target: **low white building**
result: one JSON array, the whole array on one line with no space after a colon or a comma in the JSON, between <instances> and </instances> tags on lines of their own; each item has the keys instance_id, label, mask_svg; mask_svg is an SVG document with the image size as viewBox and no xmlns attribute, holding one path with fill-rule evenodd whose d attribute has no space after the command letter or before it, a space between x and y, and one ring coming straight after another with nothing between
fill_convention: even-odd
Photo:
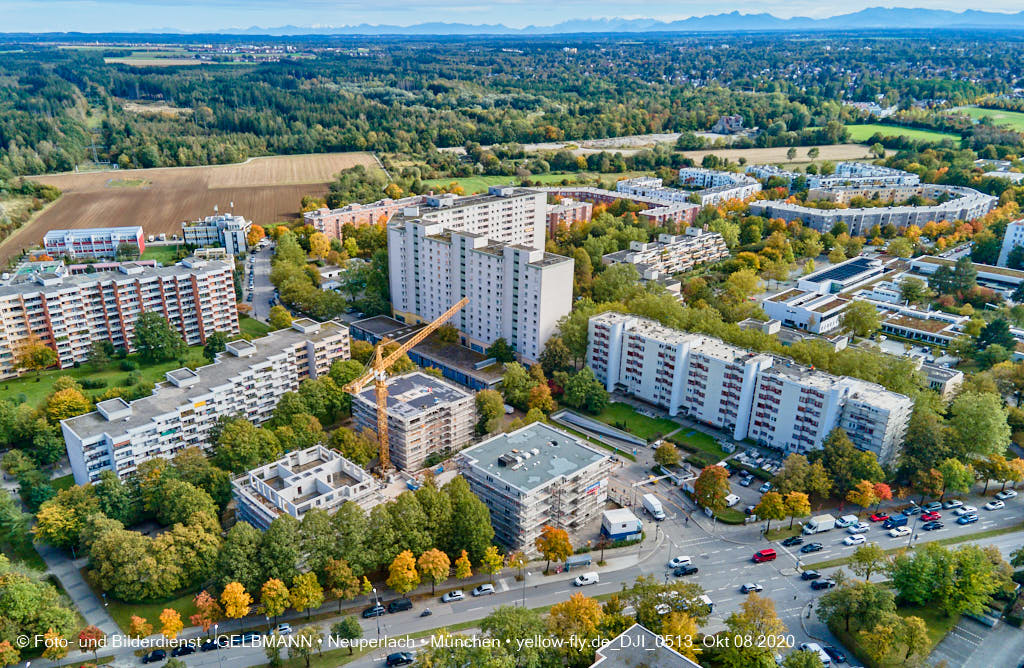
<instances>
[{"instance_id":1,"label":"low white building","mask_svg":"<svg viewBox=\"0 0 1024 668\"><path fill-rule=\"evenodd\" d=\"M241 216L230 214L211 215L199 220L182 223L183 237L185 244L199 248L219 246L224 248L228 255L234 256L245 252L247 248L247 236L252 223Z\"/></svg>"},{"instance_id":2,"label":"low white building","mask_svg":"<svg viewBox=\"0 0 1024 668\"><path fill-rule=\"evenodd\" d=\"M826 334L840 329L842 325L842 315L850 303L849 299L835 295L792 289L765 299L761 303L762 308L770 318L780 321L785 326L810 332L816 334Z\"/></svg>"},{"instance_id":3,"label":"low white building","mask_svg":"<svg viewBox=\"0 0 1024 668\"><path fill-rule=\"evenodd\" d=\"M885 265L882 260L861 255L831 266L819 270L799 279L797 288L802 291L824 294L834 294L845 291L874 279L885 273Z\"/></svg>"},{"instance_id":4,"label":"low white building","mask_svg":"<svg viewBox=\"0 0 1024 668\"><path fill-rule=\"evenodd\" d=\"M720 234L695 228L687 228L686 234L680 235L660 234L655 242L630 242L629 249L602 255L602 264L612 264L625 263L634 265L643 276L646 270L658 271L669 275L688 271L699 265L715 262L728 257L729 251L723 238Z\"/></svg>"},{"instance_id":5,"label":"low white building","mask_svg":"<svg viewBox=\"0 0 1024 668\"><path fill-rule=\"evenodd\" d=\"M1006 267L1008 263L1009 254L1015 247L1024 245L1024 219L1020 219L1007 224L1007 227L1004 235L1000 252L997 262L997 266Z\"/></svg>"}]
</instances>

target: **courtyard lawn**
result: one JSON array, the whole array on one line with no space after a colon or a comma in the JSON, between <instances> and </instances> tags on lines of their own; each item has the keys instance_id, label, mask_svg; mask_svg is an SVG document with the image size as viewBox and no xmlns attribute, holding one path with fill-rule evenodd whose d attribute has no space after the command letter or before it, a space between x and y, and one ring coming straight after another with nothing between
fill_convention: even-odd
<instances>
[{"instance_id":1,"label":"courtyard lawn","mask_svg":"<svg viewBox=\"0 0 1024 668\"><path fill-rule=\"evenodd\" d=\"M671 420L663 418L652 418L639 414L631 405L619 403L611 403L601 414L592 417L598 420L650 441L663 436L681 427L679 424Z\"/></svg>"},{"instance_id":2,"label":"courtyard lawn","mask_svg":"<svg viewBox=\"0 0 1024 668\"><path fill-rule=\"evenodd\" d=\"M867 142L874 134L879 133L885 136L899 136L914 140L940 141L947 138L957 143L961 139L959 135L935 131L901 127L879 124L857 124L846 126L850 136L850 140L859 143Z\"/></svg>"},{"instance_id":3,"label":"courtyard lawn","mask_svg":"<svg viewBox=\"0 0 1024 668\"><path fill-rule=\"evenodd\" d=\"M179 249L178 245L167 244L169 245L151 245L147 246L140 259L149 260L155 260L164 265L169 265L174 264Z\"/></svg>"},{"instance_id":4,"label":"courtyard lawn","mask_svg":"<svg viewBox=\"0 0 1024 668\"><path fill-rule=\"evenodd\" d=\"M979 120L986 117L990 118L994 124L1001 125L1007 125L1017 131L1024 131L1024 112L1018 112L995 109L987 109L974 106L966 106L964 107L958 107L952 110L954 111L965 114L975 120Z\"/></svg>"},{"instance_id":5,"label":"courtyard lawn","mask_svg":"<svg viewBox=\"0 0 1024 668\"><path fill-rule=\"evenodd\" d=\"M239 326L242 338L249 340L260 338L273 331L270 326L249 316L243 314L239 314Z\"/></svg>"},{"instance_id":6,"label":"courtyard lawn","mask_svg":"<svg viewBox=\"0 0 1024 668\"><path fill-rule=\"evenodd\" d=\"M68 489L74 485L74 478L73 474L68 474L68 475L57 478L51 480L51 484L55 491L58 491Z\"/></svg>"},{"instance_id":7,"label":"courtyard lawn","mask_svg":"<svg viewBox=\"0 0 1024 668\"><path fill-rule=\"evenodd\" d=\"M69 376L78 382L84 379L107 381L107 387L84 391L87 397L92 398L101 395L113 387L128 387L127 378L130 373L138 374L140 382L156 383L164 380L166 372L183 366L176 360L149 365L145 365L139 362L137 354L131 354L126 358L138 362L140 368L133 372L120 369L120 360L113 360L106 368L96 371L89 362L77 368L55 369L44 371L39 374L31 372L17 378L3 381L0 385L0 399L17 399L21 394L30 405L38 407L51 392L53 384L59 376ZM202 355L202 346L196 346L189 349L185 366L194 367L208 363Z\"/></svg>"},{"instance_id":8,"label":"courtyard lawn","mask_svg":"<svg viewBox=\"0 0 1024 668\"><path fill-rule=\"evenodd\" d=\"M720 461L729 456L718 444L713 437L703 432L691 429L684 429L671 437L670 440L689 450L697 450L708 454Z\"/></svg>"}]
</instances>

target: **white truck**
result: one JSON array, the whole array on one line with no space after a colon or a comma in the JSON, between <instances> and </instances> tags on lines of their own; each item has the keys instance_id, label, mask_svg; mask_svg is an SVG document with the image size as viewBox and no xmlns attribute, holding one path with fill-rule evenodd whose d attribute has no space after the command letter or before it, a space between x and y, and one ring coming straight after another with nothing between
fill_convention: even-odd
<instances>
[{"instance_id":1,"label":"white truck","mask_svg":"<svg viewBox=\"0 0 1024 668\"><path fill-rule=\"evenodd\" d=\"M833 529L836 525L836 521L835 517L829 514L826 514L813 517L803 526L803 533L810 535L815 534Z\"/></svg>"},{"instance_id":2,"label":"white truck","mask_svg":"<svg viewBox=\"0 0 1024 668\"><path fill-rule=\"evenodd\" d=\"M658 521L664 520L666 517L662 506L659 499L654 494L644 494L642 497L642 504L645 509L650 514L652 518Z\"/></svg>"}]
</instances>

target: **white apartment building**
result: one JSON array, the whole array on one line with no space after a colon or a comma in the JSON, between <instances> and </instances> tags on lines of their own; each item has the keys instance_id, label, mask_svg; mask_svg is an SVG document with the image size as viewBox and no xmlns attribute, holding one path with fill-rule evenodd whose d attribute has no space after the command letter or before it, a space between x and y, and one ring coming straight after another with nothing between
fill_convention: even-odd
<instances>
[{"instance_id":1,"label":"white apartment building","mask_svg":"<svg viewBox=\"0 0 1024 668\"><path fill-rule=\"evenodd\" d=\"M458 468L473 492L488 507L496 539L511 549L536 554L535 542L543 526L550 525L575 535L602 513L607 497L611 459L608 453L566 432L538 421L510 433L497 435L461 452L457 457Z\"/></svg>"},{"instance_id":2,"label":"white apartment building","mask_svg":"<svg viewBox=\"0 0 1024 668\"><path fill-rule=\"evenodd\" d=\"M230 257L247 251L247 236L252 223L241 216L230 214L221 214L207 217L200 220L182 223L183 236L184 242L188 245L200 248L215 246L222 246Z\"/></svg>"},{"instance_id":3,"label":"white apartment building","mask_svg":"<svg viewBox=\"0 0 1024 668\"><path fill-rule=\"evenodd\" d=\"M744 199L753 195L761 190L761 185L757 180L742 173L725 172L696 168L684 168L680 170L679 184L699 188L695 190L681 190L663 186L662 179L653 177L640 177L619 181L616 186L617 191L629 195L657 199L667 204L681 204L686 203L699 206L717 205L732 199Z\"/></svg>"},{"instance_id":4,"label":"white apartment building","mask_svg":"<svg viewBox=\"0 0 1024 668\"><path fill-rule=\"evenodd\" d=\"M9 377L19 374L15 362L19 349L29 341L36 339L56 350L61 368L87 361L93 341L108 340L117 348L132 349L135 322L143 312L153 311L163 315L189 346L202 343L211 332L239 333L231 263L210 262L189 258L176 265L165 267L146 267L130 263L122 264L114 271L69 276L50 272L35 273L32 281L0 287L0 376Z\"/></svg>"},{"instance_id":5,"label":"white apartment building","mask_svg":"<svg viewBox=\"0 0 1024 668\"><path fill-rule=\"evenodd\" d=\"M716 170L695 167L685 168L679 169L678 178L678 184L693 189L706 189L750 183L755 180L742 173Z\"/></svg>"},{"instance_id":6,"label":"white apartment building","mask_svg":"<svg viewBox=\"0 0 1024 668\"><path fill-rule=\"evenodd\" d=\"M450 322L461 332L461 344L481 353L498 338L504 338L525 361L536 361L549 337L554 333L558 320L572 309L573 259L543 252L546 203L542 193L512 189L492 188L489 197L452 198L448 204L424 213L423 209L406 210L394 217L388 227L389 273L394 318L412 324L433 321L464 296L471 300ZM464 208L458 204L465 199L477 202Z\"/></svg>"},{"instance_id":7,"label":"white apartment building","mask_svg":"<svg viewBox=\"0 0 1024 668\"><path fill-rule=\"evenodd\" d=\"M590 318L587 364L609 391L619 391L667 409L670 415L682 414L731 433L736 440L748 438L785 452L806 452L821 447L825 438L836 426L845 429L856 446L875 453L882 463L892 460L903 440L914 403L910 398L858 379L836 376L797 365L790 360L739 348L708 336L674 330L640 317L610 312Z\"/></svg>"},{"instance_id":8,"label":"white apartment building","mask_svg":"<svg viewBox=\"0 0 1024 668\"><path fill-rule=\"evenodd\" d=\"M438 452L455 452L472 439L476 422L475 393L462 389L428 374L418 371L387 379L388 393L387 411L390 461L397 469L414 471L423 468L427 455ZM375 391L372 385L353 398L352 411L358 430L366 429L377 432L377 405Z\"/></svg>"},{"instance_id":9,"label":"white apartment building","mask_svg":"<svg viewBox=\"0 0 1024 668\"><path fill-rule=\"evenodd\" d=\"M45 234L43 242L46 253L53 257L86 258L114 257L119 247L124 243L141 255L145 248L142 226L128 226L126 227L94 228L51 230Z\"/></svg>"},{"instance_id":10,"label":"white apartment building","mask_svg":"<svg viewBox=\"0 0 1024 668\"><path fill-rule=\"evenodd\" d=\"M1008 263L1008 258L1011 251L1018 246L1024 245L1024 218L1008 223L997 262L997 266L1006 267Z\"/></svg>"},{"instance_id":11,"label":"white apartment building","mask_svg":"<svg viewBox=\"0 0 1024 668\"><path fill-rule=\"evenodd\" d=\"M335 451L318 444L306 449L290 452L280 459L252 470L232 481L232 492L237 505L237 518L263 530L268 528L274 519L283 514L287 514L301 521L306 512L315 508L331 513L348 500L363 506L375 498L374 491L378 486L371 474Z\"/></svg>"},{"instance_id":12,"label":"white apartment building","mask_svg":"<svg viewBox=\"0 0 1024 668\"><path fill-rule=\"evenodd\" d=\"M841 162L836 165L835 173L829 175L811 174L803 174L783 169L774 165L748 165L744 173L764 181L774 177L784 179L790 186L795 179L803 177L809 189L820 189L850 187L915 186L919 184L919 177L915 174L887 167L857 162Z\"/></svg>"},{"instance_id":13,"label":"white apartment building","mask_svg":"<svg viewBox=\"0 0 1024 668\"><path fill-rule=\"evenodd\" d=\"M194 446L206 449L210 432L221 416L240 416L258 425L269 418L283 393L297 390L302 380L327 374L333 361L350 357L348 329L334 321L318 323L308 319L297 319L290 329L280 330L250 342L243 340L231 341L213 363L194 370L182 368L167 372L166 381L157 385L152 395L129 403L119 398L98 402L96 411L61 421L61 427L76 484L83 485L95 481L102 470L113 470L122 478L130 477L140 463L156 457L169 458L182 449Z\"/></svg>"},{"instance_id":14,"label":"white apartment building","mask_svg":"<svg viewBox=\"0 0 1024 668\"><path fill-rule=\"evenodd\" d=\"M802 330L817 334L827 334L837 330L842 326L842 316L851 300L832 294L823 294L815 292L808 292L798 289L792 289L762 300L761 306L769 318L780 321L784 326Z\"/></svg>"},{"instance_id":15,"label":"white apartment building","mask_svg":"<svg viewBox=\"0 0 1024 668\"><path fill-rule=\"evenodd\" d=\"M720 234L696 228L687 228L686 233L681 235L660 234L656 241L645 243L635 241L630 243L629 249L602 255L602 264L626 263L635 265L642 276L649 270L670 274L688 271L699 265L714 262L728 257L729 251L723 238Z\"/></svg>"}]
</instances>

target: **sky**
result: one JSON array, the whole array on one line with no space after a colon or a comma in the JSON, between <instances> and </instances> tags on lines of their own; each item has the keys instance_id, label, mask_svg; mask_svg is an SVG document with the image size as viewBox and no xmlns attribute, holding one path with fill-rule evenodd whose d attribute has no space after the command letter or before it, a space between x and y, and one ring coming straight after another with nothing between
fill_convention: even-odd
<instances>
[{"instance_id":1,"label":"sky","mask_svg":"<svg viewBox=\"0 0 1024 668\"><path fill-rule=\"evenodd\" d=\"M367 23L371 24L404 25L438 21L477 24L502 24L512 27L551 25L570 19L595 18L650 18L669 20L727 12L755 13L766 12L785 18L793 16L825 17L877 6L962 10L968 7L962 0L922 0L906 2L848 0L842 3L824 3L819 0L678 0L674 2L627 0L365 0L0 0L0 32L108 32L163 29L185 32L213 32L225 28L272 27L288 25L305 26L339 26ZM970 9L1009 12L1024 9L1021 0L977 0L969 4Z\"/></svg>"}]
</instances>

